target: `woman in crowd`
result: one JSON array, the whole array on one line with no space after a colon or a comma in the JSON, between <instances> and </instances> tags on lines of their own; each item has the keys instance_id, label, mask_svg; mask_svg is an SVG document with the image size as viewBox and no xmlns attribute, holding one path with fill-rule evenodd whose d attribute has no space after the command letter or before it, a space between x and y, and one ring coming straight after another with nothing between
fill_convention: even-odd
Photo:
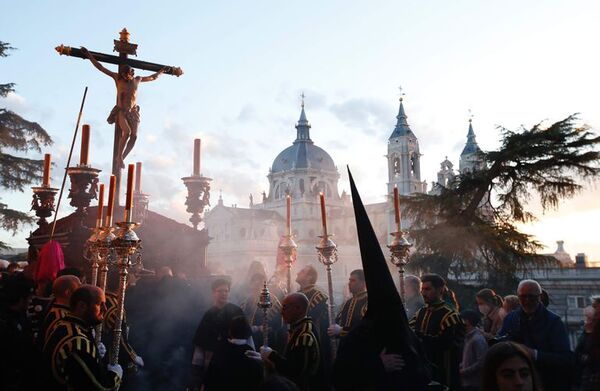
<instances>
[{"instance_id":1,"label":"woman in crowd","mask_svg":"<svg viewBox=\"0 0 600 391\"><path fill-rule=\"evenodd\" d=\"M520 305L519 301L518 296L514 295L508 295L504 297L503 308L504 315L508 314L514 310L518 309Z\"/></svg>"},{"instance_id":2,"label":"woman in crowd","mask_svg":"<svg viewBox=\"0 0 600 391\"><path fill-rule=\"evenodd\" d=\"M484 362L483 375L483 380L481 389L487 391L510 391L514 390L531 391L541 391L541 383L537 374L532 360L524 348L519 344L511 342L500 342L490 348Z\"/></svg>"},{"instance_id":3,"label":"woman in crowd","mask_svg":"<svg viewBox=\"0 0 600 391\"><path fill-rule=\"evenodd\" d=\"M503 302L502 298L491 289L486 288L479 291L476 295L476 300L478 307L480 313L484 316L483 321L483 329L485 337L489 340L495 337L498 332L502 327L502 323L505 315L503 309L502 311Z\"/></svg>"}]
</instances>

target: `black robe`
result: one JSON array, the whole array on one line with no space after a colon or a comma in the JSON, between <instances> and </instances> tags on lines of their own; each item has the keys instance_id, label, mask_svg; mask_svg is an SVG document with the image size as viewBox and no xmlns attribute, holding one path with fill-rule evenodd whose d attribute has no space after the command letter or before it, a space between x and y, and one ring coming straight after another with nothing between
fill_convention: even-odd
<instances>
[{"instance_id":1,"label":"black robe","mask_svg":"<svg viewBox=\"0 0 600 391\"><path fill-rule=\"evenodd\" d=\"M260 362L256 361L245 356L246 350L254 350L248 344L237 345L227 341L220 350L216 351L210 363L204 381L205 391L212 391L246 390L251 391L258 390L263 378L263 368Z\"/></svg>"},{"instance_id":2,"label":"black robe","mask_svg":"<svg viewBox=\"0 0 600 391\"><path fill-rule=\"evenodd\" d=\"M239 316L245 316L241 308L231 303L228 303L220 309L214 306L207 310L202 319L196 331L194 339L194 345L201 348L206 351L216 352L226 341L228 337L230 323L233 318Z\"/></svg>"}]
</instances>

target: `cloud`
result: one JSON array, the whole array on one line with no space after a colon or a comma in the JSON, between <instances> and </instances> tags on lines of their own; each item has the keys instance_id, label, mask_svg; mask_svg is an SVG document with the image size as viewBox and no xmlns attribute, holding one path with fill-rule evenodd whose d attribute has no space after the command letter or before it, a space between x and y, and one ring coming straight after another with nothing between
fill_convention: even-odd
<instances>
[{"instance_id":1,"label":"cloud","mask_svg":"<svg viewBox=\"0 0 600 391\"><path fill-rule=\"evenodd\" d=\"M22 96L14 92L10 92L2 102L4 107L9 110L19 113L26 113L30 110L30 106L26 99Z\"/></svg>"},{"instance_id":2,"label":"cloud","mask_svg":"<svg viewBox=\"0 0 600 391\"><path fill-rule=\"evenodd\" d=\"M256 120L258 119L257 116L256 108L252 105L250 104L246 104L240 111L236 119L238 121L246 122Z\"/></svg>"},{"instance_id":3,"label":"cloud","mask_svg":"<svg viewBox=\"0 0 600 391\"><path fill-rule=\"evenodd\" d=\"M341 102L330 105L329 109L331 113L346 126L357 128L361 129L365 134L373 135L385 131L390 130L393 125L394 112L391 106L382 100L367 98L352 98Z\"/></svg>"}]
</instances>

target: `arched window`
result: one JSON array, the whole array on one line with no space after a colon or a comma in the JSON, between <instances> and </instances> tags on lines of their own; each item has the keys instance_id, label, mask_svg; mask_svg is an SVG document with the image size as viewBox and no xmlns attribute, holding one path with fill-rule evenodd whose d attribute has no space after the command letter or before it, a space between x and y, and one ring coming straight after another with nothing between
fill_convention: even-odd
<instances>
[{"instance_id":1,"label":"arched window","mask_svg":"<svg viewBox=\"0 0 600 391\"><path fill-rule=\"evenodd\" d=\"M394 174L398 175L401 173L401 169L400 160L398 157L394 157L393 162L393 170Z\"/></svg>"}]
</instances>

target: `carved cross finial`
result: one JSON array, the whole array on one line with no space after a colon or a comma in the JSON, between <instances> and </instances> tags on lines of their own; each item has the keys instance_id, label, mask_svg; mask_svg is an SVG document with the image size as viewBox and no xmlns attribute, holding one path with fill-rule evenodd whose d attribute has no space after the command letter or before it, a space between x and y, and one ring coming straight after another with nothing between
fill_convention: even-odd
<instances>
[{"instance_id":1,"label":"carved cross finial","mask_svg":"<svg viewBox=\"0 0 600 391\"><path fill-rule=\"evenodd\" d=\"M301 107L304 108L304 101L305 95L303 91L300 95L301 99Z\"/></svg>"},{"instance_id":2,"label":"carved cross finial","mask_svg":"<svg viewBox=\"0 0 600 391\"><path fill-rule=\"evenodd\" d=\"M474 116L472 113L472 110L470 109L468 109L469 115L469 122L471 123Z\"/></svg>"},{"instance_id":3,"label":"carved cross finial","mask_svg":"<svg viewBox=\"0 0 600 391\"><path fill-rule=\"evenodd\" d=\"M402 103L403 99L403 96L405 96L405 93L403 93L403 89L402 86L398 86L399 93L399 97L400 97L399 99Z\"/></svg>"}]
</instances>

